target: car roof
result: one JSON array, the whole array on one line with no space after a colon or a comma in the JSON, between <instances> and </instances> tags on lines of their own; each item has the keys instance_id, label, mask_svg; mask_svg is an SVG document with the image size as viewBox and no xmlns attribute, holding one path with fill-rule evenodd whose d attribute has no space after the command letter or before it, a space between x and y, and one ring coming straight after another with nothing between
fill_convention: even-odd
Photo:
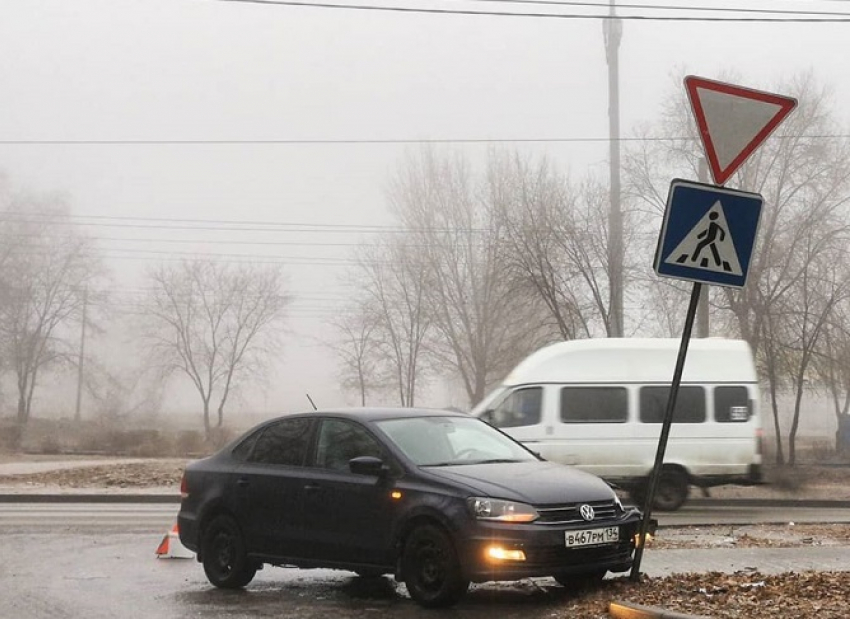
<instances>
[{"instance_id":1,"label":"car roof","mask_svg":"<svg viewBox=\"0 0 850 619\"><path fill-rule=\"evenodd\" d=\"M363 421L377 421L387 419L424 417L469 417L467 413L444 409L392 407L346 407L296 413L280 416L269 422L296 417L305 417L328 416L356 419Z\"/></svg>"}]
</instances>

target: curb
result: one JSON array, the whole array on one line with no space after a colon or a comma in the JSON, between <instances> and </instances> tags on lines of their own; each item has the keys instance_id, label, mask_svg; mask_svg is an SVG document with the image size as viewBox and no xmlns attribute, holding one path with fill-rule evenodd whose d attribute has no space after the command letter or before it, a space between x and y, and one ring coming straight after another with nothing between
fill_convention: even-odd
<instances>
[{"instance_id":1,"label":"curb","mask_svg":"<svg viewBox=\"0 0 850 619\"><path fill-rule=\"evenodd\" d=\"M722 507L726 506L735 507L797 507L820 508L845 508L850 507L850 500L807 499L749 499L745 498L737 499L704 499L691 499L685 504L695 507Z\"/></svg>"},{"instance_id":2,"label":"curb","mask_svg":"<svg viewBox=\"0 0 850 619\"><path fill-rule=\"evenodd\" d=\"M18 494L0 494L0 503L94 503L98 504L111 503L135 503L164 504L168 503L179 504L181 500L180 494L44 494L31 494L22 493Z\"/></svg>"},{"instance_id":3,"label":"curb","mask_svg":"<svg viewBox=\"0 0 850 619\"><path fill-rule=\"evenodd\" d=\"M709 617L701 615L696 615L684 614L657 607L646 606L624 602L610 602L608 613L615 619L710 619Z\"/></svg>"}]
</instances>

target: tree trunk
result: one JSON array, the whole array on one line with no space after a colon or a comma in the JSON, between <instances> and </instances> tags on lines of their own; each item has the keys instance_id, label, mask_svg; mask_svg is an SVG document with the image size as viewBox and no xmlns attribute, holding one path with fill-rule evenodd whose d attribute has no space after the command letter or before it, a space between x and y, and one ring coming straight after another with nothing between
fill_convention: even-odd
<instances>
[{"instance_id":1,"label":"tree trunk","mask_svg":"<svg viewBox=\"0 0 850 619\"><path fill-rule=\"evenodd\" d=\"M782 437L779 419L776 389L774 380L770 379L769 382L770 391L776 441L776 464L780 465L784 465L785 461L782 443Z\"/></svg>"},{"instance_id":2,"label":"tree trunk","mask_svg":"<svg viewBox=\"0 0 850 619\"><path fill-rule=\"evenodd\" d=\"M799 425L799 419L801 403L803 391L803 386L802 377L800 377L796 391L795 399L794 414L791 429L789 433L789 457L788 461L790 466L795 466L796 462L796 437Z\"/></svg>"},{"instance_id":3,"label":"tree trunk","mask_svg":"<svg viewBox=\"0 0 850 619\"><path fill-rule=\"evenodd\" d=\"M211 427L210 420L209 401L204 399L203 404L203 415L204 423L205 437L206 441L209 441L211 437Z\"/></svg>"}]
</instances>

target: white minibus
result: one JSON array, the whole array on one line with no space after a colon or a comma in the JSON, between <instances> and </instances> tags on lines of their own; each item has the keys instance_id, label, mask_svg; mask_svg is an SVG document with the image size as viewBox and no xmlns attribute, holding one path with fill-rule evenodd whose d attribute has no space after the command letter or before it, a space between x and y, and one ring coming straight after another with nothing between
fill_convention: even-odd
<instances>
[{"instance_id":1,"label":"white minibus","mask_svg":"<svg viewBox=\"0 0 850 619\"><path fill-rule=\"evenodd\" d=\"M639 505L643 504L649 476L652 470L681 340L677 339L611 338L568 341L550 345L533 353L514 368L501 385L471 412L523 443L546 459L569 464L600 476L628 491ZM722 484L755 484L761 482L761 428L758 379L751 350L746 341L710 338L690 340L654 508L674 511L686 502L691 484L705 489Z\"/></svg>"}]
</instances>

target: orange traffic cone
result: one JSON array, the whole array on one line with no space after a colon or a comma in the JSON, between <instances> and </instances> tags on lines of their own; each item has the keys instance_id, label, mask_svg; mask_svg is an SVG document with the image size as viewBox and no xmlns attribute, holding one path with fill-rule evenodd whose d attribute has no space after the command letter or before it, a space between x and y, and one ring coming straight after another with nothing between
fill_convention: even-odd
<instances>
[{"instance_id":1,"label":"orange traffic cone","mask_svg":"<svg viewBox=\"0 0 850 619\"><path fill-rule=\"evenodd\" d=\"M180 542L178 525L176 523L169 532L167 532L157 549L156 554L158 558L193 558L195 554Z\"/></svg>"}]
</instances>

